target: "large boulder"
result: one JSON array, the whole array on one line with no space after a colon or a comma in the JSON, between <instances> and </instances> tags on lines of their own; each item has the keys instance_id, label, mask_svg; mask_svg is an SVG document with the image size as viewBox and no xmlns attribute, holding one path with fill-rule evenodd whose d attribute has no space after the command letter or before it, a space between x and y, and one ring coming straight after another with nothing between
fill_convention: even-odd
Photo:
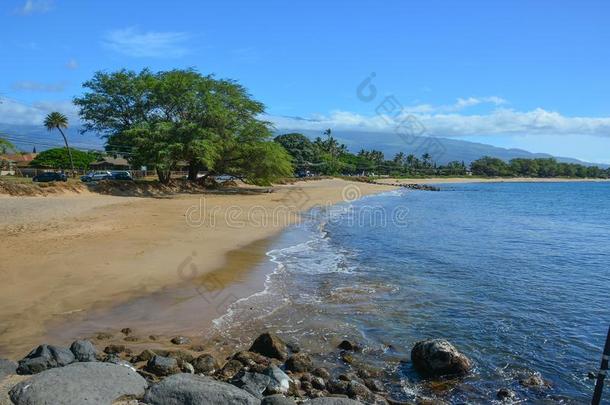
<instances>
[{"instance_id":1,"label":"large boulder","mask_svg":"<svg viewBox=\"0 0 610 405\"><path fill-rule=\"evenodd\" d=\"M466 356L461 353L450 343L443 339L433 339L417 342L413 348L411 354L411 358L414 366L417 371L427 376L462 375L468 373L472 366L471 362Z\"/></svg>"},{"instance_id":2,"label":"large boulder","mask_svg":"<svg viewBox=\"0 0 610 405\"><path fill-rule=\"evenodd\" d=\"M274 334L270 333L263 333L254 341L249 350L250 351L258 353L268 357L275 358L284 361L288 356L288 350L286 345L283 340Z\"/></svg>"},{"instance_id":3,"label":"large boulder","mask_svg":"<svg viewBox=\"0 0 610 405\"><path fill-rule=\"evenodd\" d=\"M143 396L147 387L147 382L136 372L126 367L105 363L93 362L77 363L63 367L44 371L18 384L9 391L10 399L17 405L54 405L60 403L64 405L101 404L111 404L119 398L128 396L137 398Z\"/></svg>"},{"instance_id":4,"label":"large boulder","mask_svg":"<svg viewBox=\"0 0 610 405\"><path fill-rule=\"evenodd\" d=\"M98 354L96 349L92 342L88 340L75 340L70 347L70 351L74 354L76 361L83 362L93 362L97 361Z\"/></svg>"},{"instance_id":5,"label":"large boulder","mask_svg":"<svg viewBox=\"0 0 610 405\"><path fill-rule=\"evenodd\" d=\"M17 369L17 363L7 359L0 359L0 379L4 378L5 376L15 374Z\"/></svg>"},{"instance_id":6,"label":"large boulder","mask_svg":"<svg viewBox=\"0 0 610 405\"><path fill-rule=\"evenodd\" d=\"M144 398L144 402L151 405L197 405L201 404L212 405L222 405L226 404L245 405L259 405L261 401L249 393L230 384L218 381L208 377L189 374L177 374L166 378L162 381L149 389Z\"/></svg>"},{"instance_id":7,"label":"large boulder","mask_svg":"<svg viewBox=\"0 0 610 405\"><path fill-rule=\"evenodd\" d=\"M75 361L75 357L71 351L67 349L49 345L40 345L29 353L26 357L19 361L17 372L19 374L35 374L51 368L62 367L72 363Z\"/></svg>"}]
</instances>

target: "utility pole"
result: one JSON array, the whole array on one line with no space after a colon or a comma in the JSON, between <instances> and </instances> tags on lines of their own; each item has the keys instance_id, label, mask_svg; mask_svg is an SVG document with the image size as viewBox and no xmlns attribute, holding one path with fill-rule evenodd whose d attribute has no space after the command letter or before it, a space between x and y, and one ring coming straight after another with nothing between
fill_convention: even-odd
<instances>
[{"instance_id":1,"label":"utility pole","mask_svg":"<svg viewBox=\"0 0 610 405\"><path fill-rule=\"evenodd\" d=\"M595 387L593 397L591 404L594 405L600 405L603 389L604 380L607 373L609 367L610 353L610 325L609 327L608 332L602 356L602 360Z\"/></svg>"}]
</instances>

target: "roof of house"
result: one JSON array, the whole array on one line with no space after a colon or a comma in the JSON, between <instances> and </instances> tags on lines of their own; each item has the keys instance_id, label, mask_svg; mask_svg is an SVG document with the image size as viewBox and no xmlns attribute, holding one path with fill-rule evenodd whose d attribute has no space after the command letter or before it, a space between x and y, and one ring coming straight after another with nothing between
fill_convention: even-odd
<instances>
[{"instance_id":1,"label":"roof of house","mask_svg":"<svg viewBox=\"0 0 610 405\"><path fill-rule=\"evenodd\" d=\"M122 157L117 157L107 156L102 158L102 160L95 162L91 163L90 166L97 166L107 164L115 166L129 166L129 163L126 159Z\"/></svg>"},{"instance_id":2,"label":"roof of house","mask_svg":"<svg viewBox=\"0 0 610 405\"><path fill-rule=\"evenodd\" d=\"M13 162L19 166L28 166L31 162L31 161L35 159L38 153L17 153L15 154L10 154L0 155L0 159L8 161Z\"/></svg>"}]
</instances>

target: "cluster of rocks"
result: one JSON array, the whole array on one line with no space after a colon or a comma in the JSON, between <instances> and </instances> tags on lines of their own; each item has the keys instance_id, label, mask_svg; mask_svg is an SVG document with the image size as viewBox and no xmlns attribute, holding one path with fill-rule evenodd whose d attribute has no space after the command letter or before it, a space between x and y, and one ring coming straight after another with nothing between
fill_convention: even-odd
<instances>
[{"instance_id":1,"label":"cluster of rocks","mask_svg":"<svg viewBox=\"0 0 610 405\"><path fill-rule=\"evenodd\" d=\"M344 405L363 403L372 404L398 404L403 403L393 399L379 373L366 368L351 368L349 372L334 375L327 369L316 365L314 359L294 344L288 344L272 333L264 333L255 339L248 351L240 351L220 362L210 353L196 354L186 350L145 349L136 354L123 344L110 344L100 351L89 340L76 340L69 349L46 345L37 347L17 363L0 361L0 374L34 374L31 378L16 385L10 391L10 397L14 404L23 405L48 404L48 398L61 398L61 404L80 404L84 403L109 404L122 400L135 404L244 404L279 405L303 403L317 405L331 404ZM414 368L425 377L463 376L471 370L472 362L448 342L440 339L419 342L414 346L411 355ZM343 340L338 346L344 359L351 353L363 351L362 345ZM191 343L188 338L178 337L171 340L176 345ZM512 398L512 392L502 392L504 398Z\"/></svg>"}]
</instances>

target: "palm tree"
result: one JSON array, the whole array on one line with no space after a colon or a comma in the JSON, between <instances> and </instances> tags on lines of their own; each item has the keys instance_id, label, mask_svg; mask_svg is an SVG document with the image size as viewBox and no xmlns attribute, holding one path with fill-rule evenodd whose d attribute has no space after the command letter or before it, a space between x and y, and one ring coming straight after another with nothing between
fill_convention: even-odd
<instances>
[{"instance_id":1,"label":"palm tree","mask_svg":"<svg viewBox=\"0 0 610 405\"><path fill-rule=\"evenodd\" d=\"M72 173L74 177L75 170L71 151L69 147L67 138L63 132L62 128L68 128L68 118L64 115L58 112L50 112L46 117L44 121L44 126L50 131L57 129L61 134L64 140L68 153L70 161Z\"/></svg>"}]
</instances>

